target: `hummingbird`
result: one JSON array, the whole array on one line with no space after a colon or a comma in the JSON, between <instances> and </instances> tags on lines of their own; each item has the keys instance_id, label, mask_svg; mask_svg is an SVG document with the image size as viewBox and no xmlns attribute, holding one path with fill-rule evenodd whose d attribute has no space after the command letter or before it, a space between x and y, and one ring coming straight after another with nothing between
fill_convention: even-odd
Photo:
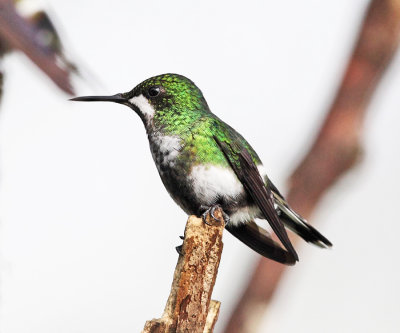
<instances>
[{"instance_id":1,"label":"hummingbird","mask_svg":"<svg viewBox=\"0 0 400 333\"><path fill-rule=\"evenodd\" d=\"M130 107L141 119L147 132L151 153L162 181L173 200L188 214L205 217L209 212L214 219L215 208L222 207L226 230L262 256L287 265L294 265L298 260L298 256L289 238L285 227L297 234L306 241L324 248L332 246L331 242L294 211L268 177L259 156L245 139L238 132L212 113L201 91L190 79L178 74L164 74L147 79L128 92L107 96L86 96L73 98L72 101L102 101L119 103ZM281 243L273 240L269 233L253 221L256 219L266 219Z\"/></svg>"}]
</instances>

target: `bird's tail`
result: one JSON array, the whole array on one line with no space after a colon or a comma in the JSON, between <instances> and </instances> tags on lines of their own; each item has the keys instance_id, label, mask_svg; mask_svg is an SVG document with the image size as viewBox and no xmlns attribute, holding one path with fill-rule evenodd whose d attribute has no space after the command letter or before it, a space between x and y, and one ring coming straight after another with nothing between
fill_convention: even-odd
<instances>
[{"instance_id":1,"label":"bird's tail","mask_svg":"<svg viewBox=\"0 0 400 333\"><path fill-rule=\"evenodd\" d=\"M280 219L286 227L301 237L306 241L316 245L323 248L331 247L332 243L317 230L313 227L307 223L307 221L298 214L292 210L286 201L276 188L273 185L272 191L274 199L275 207L278 212Z\"/></svg>"},{"instance_id":2,"label":"bird's tail","mask_svg":"<svg viewBox=\"0 0 400 333\"><path fill-rule=\"evenodd\" d=\"M296 262L296 258L289 252L284 249L276 242L270 237L268 232L256 224L256 223L252 221L246 223L235 226L228 223L225 228L233 235L252 249L263 256L283 264L290 265L294 265Z\"/></svg>"}]
</instances>

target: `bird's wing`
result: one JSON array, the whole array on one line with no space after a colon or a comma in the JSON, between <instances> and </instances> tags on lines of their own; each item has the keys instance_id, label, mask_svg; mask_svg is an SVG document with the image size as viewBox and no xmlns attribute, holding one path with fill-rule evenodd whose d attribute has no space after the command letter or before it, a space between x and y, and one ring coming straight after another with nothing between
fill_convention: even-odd
<instances>
[{"instance_id":1,"label":"bird's wing","mask_svg":"<svg viewBox=\"0 0 400 333\"><path fill-rule=\"evenodd\" d=\"M234 143L220 140L215 135L214 138L230 165L247 192L259 208L264 216L267 220L283 245L293 257L295 261L298 261L298 256L288 237L287 233L275 210L274 206L273 195L269 187L265 186L264 182L247 148Z\"/></svg>"}]
</instances>

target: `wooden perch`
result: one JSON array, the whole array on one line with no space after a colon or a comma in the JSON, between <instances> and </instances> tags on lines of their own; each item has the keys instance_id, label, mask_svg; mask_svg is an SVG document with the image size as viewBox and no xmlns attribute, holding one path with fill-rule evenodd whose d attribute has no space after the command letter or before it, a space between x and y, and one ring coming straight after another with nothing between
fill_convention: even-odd
<instances>
[{"instance_id":1,"label":"wooden perch","mask_svg":"<svg viewBox=\"0 0 400 333\"><path fill-rule=\"evenodd\" d=\"M210 225L204 223L202 219L195 216L190 216L187 222L182 248L175 271L170 294L163 315L160 319L154 319L146 322L143 333L211 333L218 318L220 303L216 301L212 301L211 297L217 274L223 248L222 237L224 222L221 210L219 208L214 212L220 223L207 216L207 221Z\"/></svg>"},{"instance_id":2,"label":"wooden perch","mask_svg":"<svg viewBox=\"0 0 400 333\"><path fill-rule=\"evenodd\" d=\"M322 196L338 179L358 162L362 149L360 142L367 107L379 81L398 47L400 38L400 0L372 0L366 14L352 55L337 94L327 115L311 148L290 178L287 199L291 206L305 217L309 218ZM271 300L274 293L285 270L285 266L262 258L259 262L225 329L225 333L249 333L256 332L263 312Z\"/></svg>"}]
</instances>

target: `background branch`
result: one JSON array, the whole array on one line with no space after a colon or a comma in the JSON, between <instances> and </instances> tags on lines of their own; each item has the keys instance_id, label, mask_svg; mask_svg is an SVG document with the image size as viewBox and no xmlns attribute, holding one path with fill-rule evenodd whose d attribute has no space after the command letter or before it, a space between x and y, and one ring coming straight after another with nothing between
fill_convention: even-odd
<instances>
[{"instance_id":1,"label":"background branch","mask_svg":"<svg viewBox=\"0 0 400 333\"><path fill-rule=\"evenodd\" d=\"M42 45L38 42L35 27L26 19L20 16L16 11L15 6L12 0L0 0L0 43L3 48L20 50L24 53L61 89L72 96L74 93L70 80L70 71L59 66L54 52L50 49Z\"/></svg>"},{"instance_id":2,"label":"background branch","mask_svg":"<svg viewBox=\"0 0 400 333\"><path fill-rule=\"evenodd\" d=\"M289 191L287 198L292 207L301 213L304 217L309 218L322 196L338 179L358 162L362 149L360 142L364 119L369 101L381 77L391 60L399 44L400 30L400 0L372 0L369 6L354 50L337 94L327 115L311 148L289 179ZM225 329L225 333L253 332L257 331L258 323L267 305L270 302L286 266L261 258Z\"/></svg>"},{"instance_id":3,"label":"background branch","mask_svg":"<svg viewBox=\"0 0 400 333\"><path fill-rule=\"evenodd\" d=\"M207 220L211 225L205 224L202 219L195 216L190 216L187 222L183 244L176 268L170 294L162 318L147 321L142 333L164 333L180 332L203 333L212 332L218 316L220 303L216 301L211 301L211 296L216 279L223 246L222 239L222 235L224 227L224 221L222 215L221 210L217 208L215 215L221 222L216 223L207 216Z\"/></svg>"}]
</instances>

